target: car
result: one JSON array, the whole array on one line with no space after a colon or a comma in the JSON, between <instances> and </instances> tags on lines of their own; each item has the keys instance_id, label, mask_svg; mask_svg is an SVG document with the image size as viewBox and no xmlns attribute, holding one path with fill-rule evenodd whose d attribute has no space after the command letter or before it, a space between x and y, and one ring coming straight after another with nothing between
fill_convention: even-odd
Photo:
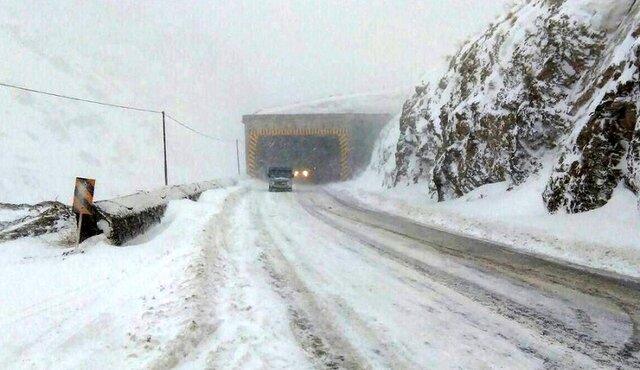
<instances>
[{"instance_id":1,"label":"car","mask_svg":"<svg viewBox=\"0 0 640 370\"><path fill-rule=\"evenodd\" d=\"M294 177L294 180L298 182L310 183L312 182L314 172L309 168L307 167L302 167L298 169L294 169L293 173Z\"/></svg>"},{"instance_id":2,"label":"car","mask_svg":"<svg viewBox=\"0 0 640 370\"><path fill-rule=\"evenodd\" d=\"M291 167L269 167L267 173L269 184L269 192L278 191L292 192L293 179L294 175Z\"/></svg>"}]
</instances>

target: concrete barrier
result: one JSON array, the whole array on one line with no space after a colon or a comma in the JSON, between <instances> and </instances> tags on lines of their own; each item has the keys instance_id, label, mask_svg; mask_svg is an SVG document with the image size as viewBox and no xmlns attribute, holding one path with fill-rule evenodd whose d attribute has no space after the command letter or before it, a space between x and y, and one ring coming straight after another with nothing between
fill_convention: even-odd
<instances>
[{"instance_id":1,"label":"concrete barrier","mask_svg":"<svg viewBox=\"0 0 640 370\"><path fill-rule=\"evenodd\" d=\"M142 192L109 200L94 202L95 215L83 221L82 234L82 240L103 232L113 244L120 246L146 231L152 226L160 222L170 200L187 199L197 200L202 193L208 190L236 185L237 181L230 179L203 182L192 184L171 186L151 191Z\"/></svg>"}]
</instances>

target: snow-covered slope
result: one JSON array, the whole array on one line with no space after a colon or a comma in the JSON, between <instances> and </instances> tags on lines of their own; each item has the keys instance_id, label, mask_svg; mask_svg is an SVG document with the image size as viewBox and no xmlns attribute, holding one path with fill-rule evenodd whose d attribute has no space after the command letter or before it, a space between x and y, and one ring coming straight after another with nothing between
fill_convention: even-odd
<instances>
[{"instance_id":1,"label":"snow-covered slope","mask_svg":"<svg viewBox=\"0 0 640 370\"><path fill-rule=\"evenodd\" d=\"M379 175L386 187L423 182L435 199L442 200L456 198L482 185L504 181L509 183L508 189L521 184L547 164L556 165L544 193L544 201L550 212L562 209L572 212L594 209L606 203L619 183L624 182L635 192L640 191L638 176L638 103L638 37L640 33L640 3L632 0L609 2L586 0L534 0L516 6L479 37L464 45L451 61L448 71L439 79L434 79L416 87L416 92L404 105L402 113L385 132L375 153L370 170Z\"/></svg>"},{"instance_id":2,"label":"snow-covered slope","mask_svg":"<svg viewBox=\"0 0 640 370\"><path fill-rule=\"evenodd\" d=\"M341 113L390 113L394 114L398 112L403 103L408 97L410 91L405 89L398 89L396 90L380 92L338 96L285 106L260 110L255 114L286 114Z\"/></svg>"},{"instance_id":3,"label":"snow-covered slope","mask_svg":"<svg viewBox=\"0 0 640 370\"><path fill-rule=\"evenodd\" d=\"M20 2L3 2L0 14L0 57L3 61L0 82L76 96L157 110L164 110L207 134L233 139L242 131L239 119L235 129L222 117L227 128L223 134L211 117L219 118L212 100L217 101L215 90L204 101L197 93L209 91L202 86L208 82L193 67L200 60L190 60L188 65L181 64L178 48L160 47L172 43L172 35L182 32L147 23L142 31L134 17L123 19L121 12L108 4L40 3L35 11L32 4ZM123 110L44 96L1 87L0 96L0 202L17 203L34 203L44 200L71 201L75 176L97 178L96 199L102 199L164 185L163 164L162 121L160 114ZM172 184L232 176L237 173L235 143L210 141L167 121L169 180Z\"/></svg>"}]
</instances>

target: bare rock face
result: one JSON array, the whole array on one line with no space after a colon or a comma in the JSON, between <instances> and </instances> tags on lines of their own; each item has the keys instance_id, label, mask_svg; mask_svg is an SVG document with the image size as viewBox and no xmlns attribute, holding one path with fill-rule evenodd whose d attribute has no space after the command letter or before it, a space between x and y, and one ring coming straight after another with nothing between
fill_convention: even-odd
<instances>
[{"instance_id":1,"label":"bare rock face","mask_svg":"<svg viewBox=\"0 0 640 370\"><path fill-rule=\"evenodd\" d=\"M636 120L635 130L632 139L629 144L629 148L626 155L627 163L627 169L626 178L628 187L635 191L637 195L640 194L640 123ZM640 211L640 199L639 197L638 207Z\"/></svg>"},{"instance_id":2,"label":"bare rock face","mask_svg":"<svg viewBox=\"0 0 640 370\"><path fill-rule=\"evenodd\" d=\"M610 3L576 0L533 0L514 10L490 28L480 37L464 46L450 62L449 69L439 81L421 85L404 105L399 121L399 136L395 146L395 166L385 174L385 185L390 186L423 182L428 186L433 197L441 201L458 197L480 186L506 180L513 186L520 185L552 158L557 160L542 198L550 211L582 212L602 206L609 200L615 188L622 183L640 195L640 125L638 119L640 104L638 37L640 33L640 1L622 0Z\"/></svg>"}]
</instances>

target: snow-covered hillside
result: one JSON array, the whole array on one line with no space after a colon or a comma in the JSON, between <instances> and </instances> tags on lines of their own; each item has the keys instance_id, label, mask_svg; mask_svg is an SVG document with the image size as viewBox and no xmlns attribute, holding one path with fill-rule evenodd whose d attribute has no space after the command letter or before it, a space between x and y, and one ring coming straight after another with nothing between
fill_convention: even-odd
<instances>
[{"instance_id":1,"label":"snow-covered hillside","mask_svg":"<svg viewBox=\"0 0 640 370\"><path fill-rule=\"evenodd\" d=\"M388 187L420 183L434 199L445 200L459 197L485 184L507 181L509 189L522 184L545 166L554 167L545 189L539 195L549 210L584 211L600 207L610 199L614 190L623 183L636 194L640 191L639 170L640 125L638 120L639 84L638 39L640 35L640 3L630 0L610 2L586 0L534 0L516 6L481 35L462 47L452 60L446 73L417 87L414 95L405 102L402 113L386 130L373 158L370 170Z\"/></svg>"},{"instance_id":2,"label":"snow-covered hillside","mask_svg":"<svg viewBox=\"0 0 640 370\"><path fill-rule=\"evenodd\" d=\"M341 96L338 96L285 106L259 110L255 114L302 114L345 113L389 113L393 114L399 112L400 108L409 95L410 90L404 89L397 89L397 90Z\"/></svg>"},{"instance_id":3,"label":"snow-covered hillside","mask_svg":"<svg viewBox=\"0 0 640 370\"><path fill-rule=\"evenodd\" d=\"M68 95L163 111L209 135L231 139L242 137L241 115L265 107L347 92L376 91L406 85L423 62L436 70L445 54L453 52L458 41L481 29L509 0L408 1L399 6L358 1L346 7L340 2L293 2L284 7L281 1L218 2L156 2L152 6L135 1L89 2L74 0L35 3L16 0L2 1L0 16L0 57L3 61L0 82ZM57 199L68 204L75 175L97 178L97 200L163 185L161 120L159 114L120 110L27 93L1 87L0 92L0 150L0 202L27 203ZM226 177L236 173L235 143L219 143L194 134L168 121L169 183L174 184ZM349 108L370 111L400 111L405 96L369 94L311 102L314 111Z\"/></svg>"},{"instance_id":4,"label":"snow-covered hillside","mask_svg":"<svg viewBox=\"0 0 640 370\"><path fill-rule=\"evenodd\" d=\"M165 49L158 46L171 44L170 30L161 28L161 24L145 24L145 30L139 30L134 18L120 21L122 14L105 3L74 7L71 3L38 3L37 16L31 13L30 5L22 2L3 2L0 14L0 58L4 61L0 77L1 82L69 95L156 110L165 110L174 117L210 135L233 139L240 136L242 127L239 121L233 126L216 108L218 92L211 92L206 101L198 92L208 91L203 85L208 81L191 68L202 60L190 60L186 66L178 56L181 51L177 48ZM96 197L102 199L164 185L163 162L162 121L160 114L124 110L60 99L1 87L0 92L0 202L29 203L57 199L67 204L71 201L75 176L97 178ZM216 142L190 132L168 120L167 127L169 182L175 184L237 175L235 142ZM219 132L221 122L227 126L224 132Z\"/></svg>"}]
</instances>

